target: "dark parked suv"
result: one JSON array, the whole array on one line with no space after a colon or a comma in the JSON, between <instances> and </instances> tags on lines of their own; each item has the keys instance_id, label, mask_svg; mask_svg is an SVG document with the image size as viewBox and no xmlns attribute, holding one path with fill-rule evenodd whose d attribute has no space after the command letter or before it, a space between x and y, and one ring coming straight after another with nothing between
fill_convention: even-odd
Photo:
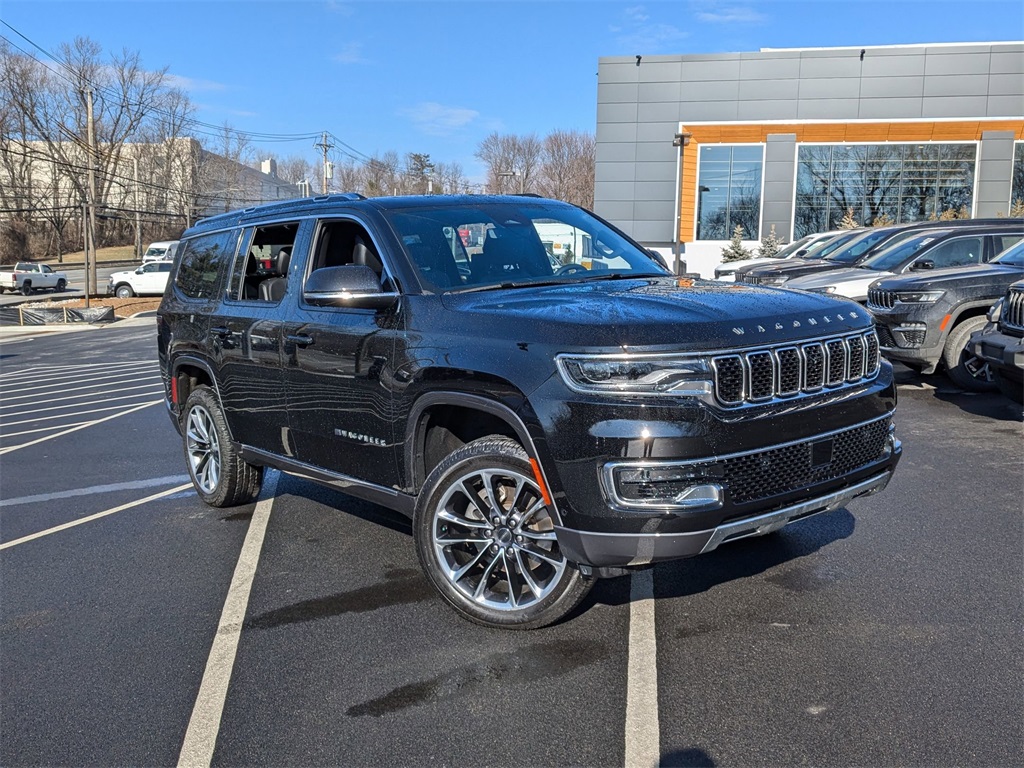
<instances>
[{"instance_id":1,"label":"dark parked suv","mask_svg":"<svg viewBox=\"0 0 1024 768\"><path fill-rule=\"evenodd\" d=\"M994 380L1003 394L1019 403L1024 403L1024 280L1010 286L1004 297L994 304L987 316L988 323L979 331L972 335L968 344L968 351L990 366Z\"/></svg>"},{"instance_id":2,"label":"dark parked suv","mask_svg":"<svg viewBox=\"0 0 1024 768\"><path fill-rule=\"evenodd\" d=\"M532 628L555 621L579 603L596 577L651 563L708 552L731 540L770 533L791 521L846 504L885 487L902 453L891 424L896 398L891 366L881 359L871 317L858 305L824 296L679 278L614 227L576 206L527 196L379 198L336 195L257 207L204 220L186 232L158 318L158 345L170 417L182 435L187 464L200 498L217 507L251 502L259 491L264 467L276 467L409 514L424 571L441 595L465 617L490 626ZM540 233L571 245L572 256L552 263Z\"/></svg>"},{"instance_id":3,"label":"dark parked suv","mask_svg":"<svg viewBox=\"0 0 1024 768\"><path fill-rule=\"evenodd\" d=\"M979 391L995 388L990 365L967 348L968 339L985 325L988 309L1005 294L1010 284L1024 277L1024 240L1003 251L989 264L923 270L881 279L872 283L868 291L867 306L876 319L883 355L892 360L898 360L925 373L932 373L941 364L954 382L963 388ZM998 249L1021 239L1020 234L993 234L983 236L999 242ZM955 245L957 237L949 242Z\"/></svg>"}]
</instances>

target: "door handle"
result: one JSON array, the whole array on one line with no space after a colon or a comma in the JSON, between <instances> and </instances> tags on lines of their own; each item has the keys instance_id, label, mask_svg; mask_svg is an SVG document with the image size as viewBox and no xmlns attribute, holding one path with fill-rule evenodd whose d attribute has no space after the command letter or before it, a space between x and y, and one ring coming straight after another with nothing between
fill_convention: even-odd
<instances>
[{"instance_id":1,"label":"door handle","mask_svg":"<svg viewBox=\"0 0 1024 768\"><path fill-rule=\"evenodd\" d=\"M315 342L314 337L303 334L288 334L286 337L287 341L291 342L300 347L306 347L311 345Z\"/></svg>"}]
</instances>

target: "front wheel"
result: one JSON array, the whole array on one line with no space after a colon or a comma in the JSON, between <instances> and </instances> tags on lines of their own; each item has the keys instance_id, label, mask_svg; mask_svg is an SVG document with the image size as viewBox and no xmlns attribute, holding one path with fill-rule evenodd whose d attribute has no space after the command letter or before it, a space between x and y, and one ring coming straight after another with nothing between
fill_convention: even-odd
<instances>
[{"instance_id":1,"label":"front wheel","mask_svg":"<svg viewBox=\"0 0 1024 768\"><path fill-rule=\"evenodd\" d=\"M66 280L62 279L59 279L56 284L55 289L56 292L64 292L67 285Z\"/></svg>"},{"instance_id":2,"label":"front wheel","mask_svg":"<svg viewBox=\"0 0 1024 768\"><path fill-rule=\"evenodd\" d=\"M555 520L541 493L527 454L519 444L508 438L495 436L478 439L453 451L430 473L418 497L414 521L415 544L422 567L437 590L466 619L493 628L534 629L553 623L577 606L593 586L593 579L584 577L561 553L554 528Z\"/></svg>"},{"instance_id":3,"label":"front wheel","mask_svg":"<svg viewBox=\"0 0 1024 768\"><path fill-rule=\"evenodd\" d=\"M134 291L130 286L126 285L119 285L115 291L115 295L119 298L125 299L126 298L130 298L134 296Z\"/></svg>"},{"instance_id":4,"label":"front wheel","mask_svg":"<svg viewBox=\"0 0 1024 768\"><path fill-rule=\"evenodd\" d=\"M985 326L987 320L983 315L968 319L956 326L949 334L943 353L943 358L948 376L957 386L968 391L979 392L994 391L996 388L988 362L976 356L966 347L971 335Z\"/></svg>"},{"instance_id":5,"label":"front wheel","mask_svg":"<svg viewBox=\"0 0 1024 768\"><path fill-rule=\"evenodd\" d=\"M231 440L227 424L216 396L210 388L202 386L193 390L186 402L182 418L184 449L190 475L197 493L204 502L215 507L226 507L249 503L258 496L262 480L263 468L250 465L242 459Z\"/></svg>"}]
</instances>

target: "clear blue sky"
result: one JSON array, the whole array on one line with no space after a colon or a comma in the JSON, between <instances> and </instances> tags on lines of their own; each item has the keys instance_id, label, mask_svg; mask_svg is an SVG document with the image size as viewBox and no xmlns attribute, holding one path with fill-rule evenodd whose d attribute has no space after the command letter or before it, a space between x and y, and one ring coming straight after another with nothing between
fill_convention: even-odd
<instances>
[{"instance_id":1,"label":"clear blue sky","mask_svg":"<svg viewBox=\"0 0 1024 768\"><path fill-rule=\"evenodd\" d=\"M457 2L368 0L269 0L102 1L0 0L0 18L44 49L51 50L79 35L95 39L107 52L127 48L140 51L146 68L166 68L199 107L198 119L247 131L290 134L328 130L366 156L387 151L429 153L434 161L460 162L469 178L480 179L483 171L473 155L479 141L492 131L543 135L554 129L595 130L597 62L603 56L753 51L762 48L1024 40L1024 4L1019 0L805 0L797 2L758 0L647 0L643 2L604 0L466 0ZM284 144L255 143L255 150L317 157L309 140ZM0 33L23 48L27 43L2 25Z\"/></svg>"}]
</instances>

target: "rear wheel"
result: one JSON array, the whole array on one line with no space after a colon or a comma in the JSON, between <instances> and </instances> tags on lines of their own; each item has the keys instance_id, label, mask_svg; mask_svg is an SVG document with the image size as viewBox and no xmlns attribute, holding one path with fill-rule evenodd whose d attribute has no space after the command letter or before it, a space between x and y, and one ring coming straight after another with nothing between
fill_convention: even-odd
<instances>
[{"instance_id":1,"label":"rear wheel","mask_svg":"<svg viewBox=\"0 0 1024 768\"><path fill-rule=\"evenodd\" d=\"M533 629L552 624L578 605L594 584L565 559L559 548L551 509L545 504L525 450L509 437L481 438L455 450L430 473L417 500L414 529L417 552L427 576L449 604L464 617L476 623L496 628Z\"/></svg>"},{"instance_id":2,"label":"rear wheel","mask_svg":"<svg viewBox=\"0 0 1024 768\"><path fill-rule=\"evenodd\" d=\"M133 289L129 285L125 284L120 284L115 290L115 295L119 298L130 298L135 295Z\"/></svg>"},{"instance_id":3,"label":"rear wheel","mask_svg":"<svg viewBox=\"0 0 1024 768\"><path fill-rule=\"evenodd\" d=\"M22 285L20 291L21 295L28 296L32 294L33 290L32 285L30 281L25 281Z\"/></svg>"},{"instance_id":4,"label":"rear wheel","mask_svg":"<svg viewBox=\"0 0 1024 768\"><path fill-rule=\"evenodd\" d=\"M949 333L943 353L943 359L948 377L958 386L965 390L977 392L994 391L996 387L989 364L985 360L974 355L967 347L970 336L985 325L988 320L983 316L969 318L958 325Z\"/></svg>"},{"instance_id":5,"label":"rear wheel","mask_svg":"<svg viewBox=\"0 0 1024 768\"><path fill-rule=\"evenodd\" d=\"M198 495L208 504L215 507L228 507L251 502L257 497L261 486L263 469L244 462L231 440L228 428L216 396L209 387L201 386L192 391L186 402L182 419L184 448L189 472Z\"/></svg>"}]
</instances>

